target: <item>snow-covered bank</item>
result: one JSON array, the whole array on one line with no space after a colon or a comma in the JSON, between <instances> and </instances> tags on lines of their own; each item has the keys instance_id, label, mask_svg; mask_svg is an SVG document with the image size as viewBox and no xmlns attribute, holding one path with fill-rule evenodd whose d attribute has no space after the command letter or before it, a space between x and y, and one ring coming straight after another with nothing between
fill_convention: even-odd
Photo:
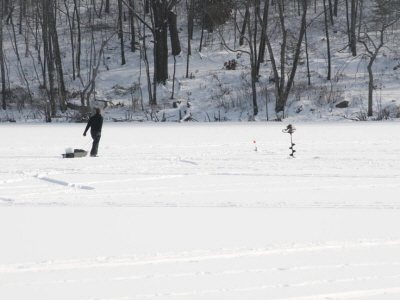
<instances>
[{"instance_id":1,"label":"snow-covered bank","mask_svg":"<svg viewBox=\"0 0 400 300\"><path fill-rule=\"evenodd\" d=\"M61 155L67 147L90 148L91 138L82 136L85 124L1 124L0 219L2 242L0 249L0 295L7 295L6 300L35 299L45 300L82 299L241 299L322 299L398 299L400 292L399 254L400 247L399 218L400 166L398 128L397 122L359 123L297 123L293 139L297 151L294 158L289 157L290 135L282 132L287 123L105 123L98 158L63 159Z\"/></svg>"}]
</instances>

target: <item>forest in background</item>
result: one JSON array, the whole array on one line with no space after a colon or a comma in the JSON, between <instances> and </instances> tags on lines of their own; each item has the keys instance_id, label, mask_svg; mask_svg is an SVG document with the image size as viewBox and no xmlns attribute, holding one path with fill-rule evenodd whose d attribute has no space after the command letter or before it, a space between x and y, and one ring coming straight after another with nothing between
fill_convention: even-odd
<instances>
[{"instance_id":1,"label":"forest in background","mask_svg":"<svg viewBox=\"0 0 400 300\"><path fill-rule=\"evenodd\" d=\"M227 119L221 113L235 119L255 120L262 115L268 119L282 120L293 114L315 114L316 109L323 107L320 113L332 113L334 108L353 109L341 114L345 118L358 120L399 118L400 110L395 99L400 82L399 26L400 0L190 0L148 0L144 1L128 0L23 0L15 1L5 0L1 2L0 29L1 121L15 121L15 114L22 114L28 119L83 121L92 112L92 108L101 106L110 112L114 110L119 119L132 120L136 118L163 122L171 118L187 121L199 119L200 112L206 121Z\"/></svg>"}]
</instances>

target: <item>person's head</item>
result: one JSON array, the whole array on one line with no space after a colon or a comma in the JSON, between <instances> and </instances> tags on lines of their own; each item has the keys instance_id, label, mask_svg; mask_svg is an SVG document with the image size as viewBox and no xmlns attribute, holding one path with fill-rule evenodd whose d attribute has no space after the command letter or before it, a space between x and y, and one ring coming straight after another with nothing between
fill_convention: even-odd
<instances>
[{"instance_id":1,"label":"person's head","mask_svg":"<svg viewBox=\"0 0 400 300\"><path fill-rule=\"evenodd\" d=\"M96 113L99 114L101 113L101 109L100 108L96 108Z\"/></svg>"}]
</instances>

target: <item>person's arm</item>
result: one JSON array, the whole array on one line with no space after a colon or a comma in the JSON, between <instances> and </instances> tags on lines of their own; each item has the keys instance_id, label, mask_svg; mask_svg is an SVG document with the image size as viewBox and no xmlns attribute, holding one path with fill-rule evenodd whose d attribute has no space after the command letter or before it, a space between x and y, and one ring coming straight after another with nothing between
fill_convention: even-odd
<instances>
[{"instance_id":1,"label":"person's arm","mask_svg":"<svg viewBox=\"0 0 400 300\"><path fill-rule=\"evenodd\" d=\"M83 135L84 136L86 136L86 134L89 129L91 125L91 119L92 121L91 117L88 122L84 132Z\"/></svg>"}]
</instances>

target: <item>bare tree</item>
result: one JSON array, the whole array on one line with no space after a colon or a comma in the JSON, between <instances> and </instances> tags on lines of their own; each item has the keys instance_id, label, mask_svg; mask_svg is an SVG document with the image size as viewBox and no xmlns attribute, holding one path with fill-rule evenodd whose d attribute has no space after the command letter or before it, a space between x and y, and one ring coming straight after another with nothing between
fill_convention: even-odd
<instances>
[{"instance_id":1,"label":"bare tree","mask_svg":"<svg viewBox=\"0 0 400 300\"><path fill-rule=\"evenodd\" d=\"M65 86L63 69L62 62L61 54L57 30L57 21L56 11L55 7L51 7L50 20L49 20L52 25L48 28L50 29L51 41L53 46L54 56L54 61L56 69L57 84L57 88L59 104L61 110L64 111L66 110L66 90Z\"/></svg>"},{"instance_id":2,"label":"bare tree","mask_svg":"<svg viewBox=\"0 0 400 300\"><path fill-rule=\"evenodd\" d=\"M357 16L358 0L350 0L351 1L350 12L350 16L349 21L350 19L349 26L349 44L351 52L353 56L357 56L357 37L356 32ZM346 6L348 7L347 1L349 0L347 0L346 1Z\"/></svg>"},{"instance_id":3,"label":"bare tree","mask_svg":"<svg viewBox=\"0 0 400 300\"><path fill-rule=\"evenodd\" d=\"M189 65L190 59L189 59L192 54L191 47L191 41L193 37L194 21L194 0L186 0L187 16L187 24L188 38L187 51L186 62L187 60L186 69L186 78L189 78ZM201 44L202 42L200 40L200 45L199 50L201 53Z\"/></svg>"},{"instance_id":4,"label":"bare tree","mask_svg":"<svg viewBox=\"0 0 400 300\"><path fill-rule=\"evenodd\" d=\"M283 113L292 87L297 69L300 58L302 42L306 31L306 20L308 4L308 0L300 0L302 9L301 18L299 26L299 31L291 54L293 59L290 63L287 58L289 52L288 37L289 31L286 27L286 17L284 9L284 0L275 0L278 8L278 23L280 27L280 49L279 56L275 56L272 45L270 35L267 31L266 37L266 41L269 53L275 80L275 92L276 104L275 109L276 113ZM289 71L285 68L290 64ZM280 65L278 65L278 60L279 58Z\"/></svg>"},{"instance_id":5,"label":"bare tree","mask_svg":"<svg viewBox=\"0 0 400 300\"><path fill-rule=\"evenodd\" d=\"M71 51L72 69L72 76L74 81L76 79L75 64L75 52L74 33L73 26L74 22L73 18L70 15L68 7L66 0L64 3L68 21L70 33Z\"/></svg>"},{"instance_id":6,"label":"bare tree","mask_svg":"<svg viewBox=\"0 0 400 300\"><path fill-rule=\"evenodd\" d=\"M242 46L244 45L244 40L247 24L248 21L250 16L250 11L249 9L250 1L246 1L246 3L245 14L243 18L243 22L242 27L240 32L239 45Z\"/></svg>"},{"instance_id":7,"label":"bare tree","mask_svg":"<svg viewBox=\"0 0 400 300\"><path fill-rule=\"evenodd\" d=\"M128 5L129 13L129 17L131 36L131 52L135 52L136 50L136 41L135 22L135 17L134 10L135 12L134 0L129 0L129 7Z\"/></svg>"},{"instance_id":8,"label":"bare tree","mask_svg":"<svg viewBox=\"0 0 400 300\"><path fill-rule=\"evenodd\" d=\"M51 0L41 0L41 14L42 20L41 24L42 30L43 52L43 58L44 56L42 71L43 69L43 81L44 87L47 93L48 99L49 110L51 115L54 116L56 115L56 106L55 91L54 74L55 70L54 65L53 49L52 47L50 31L49 27L53 25L50 24L51 4ZM49 122L51 121L50 116L48 116L47 121Z\"/></svg>"},{"instance_id":9,"label":"bare tree","mask_svg":"<svg viewBox=\"0 0 400 300\"><path fill-rule=\"evenodd\" d=\"M176 56L180 54L181 52L181 47L178 33L177 24L177 16L174 12L170 11L169 13L168 20L170 35L171 42L172 54L174 58L174 66L173 75L172 82L173 80L172 88L172 92L171 99L173 99L174 95L175 82L176 70Z\"/></svg>"},{"instance_id":10,"label":"bare tree","mask_svg":"<svg viewBox=\"0 0 400 300\"><path fill-rule=\"evenodd\" d=\"M4 56L3 43L3 19L4 5L3 1L1 1L0 6L0 69L1 81L2 89L1 87L2 103L2 110L6 110L7 106L6 95L6 82L5 77L6 79L5 68Z\"/></svg>"},{"instance_id":11,"label":"bare tree","mask_svg":"<svg viewBox=\"0 0 400 300\"><path fill-rule=\"evenodd\" d=\"M324 12L324 18L325 30L327 46L327 53L328 65L327 80L331 80L331 55L330 46L329 27L328 22L327 9L326 0L323 0Z\"/></svg>"},{"instance_id":12,"label":"bare tree","mask_svg":"<svg viewBox=\"0 0 400 300\"><path fill-rule=\"evenodd\" d=\"M78 0L74 0L74 20L76 17L77 29L77 33L76 52L76 67L77 77L80 77L81 71L81 60L82 44L81 29L80 14L78 6L79 1ZM75 25L71 26L74 27L74 26Z\"/></svg>"},{"instance_id":13,"label":"bare tree","mask_svg":"<svg viewBox=\"0 0 400 300\"><path fill-rule=\"evenodd\" d=\"M373 65L382 47L384 47L388 40L386 37L387 33L387 29L397 22L400 18L400 11L396 11L400 4L399 1L376 0L376 5L373 11L374 15L370 22L364 24L365 31L364 34L359 41L364 47L366 51L365 55L369 58L367 68L369 77L368 86L368 115L369 117L373 116L373 93L375 89L374 78ZM376 26L375 28L370 28L372 27L369 25Z\"/></svg>"},{"instance_id":14,"label":"bare tree","mask_svg":"<svg viewBox=\"0 0 400 300\"><path fill-rule=\"evenodd\" d=\"M154 98L152 88L150 72L149 62L147 54L147 50L146 33L145 28L146 30L145 22L144 22L142 24L142 34L140 37L142 41L142 44L140 48L141 53L141 57L145 65L148 95L149 105L154 105L152 104L156 102L152 99ZM143 17L143 22L144 20L144 18Z\"/></svg>"},{"instance_id":15,"label":"bare tree","mask_svg":"<svg viewBox=\"0 0 400 300\"><path fill-rule=\"evenodd\" d=\"M154 78L153 82L154 86L153 96L150 106L157 105L156 90L158 84L165 84L168 78L168 28L175 27L169 23L169 17L170 13L177 3L177 0L150 0L152 15L152 25L149 24L135 12L136 16L141 23L150 30L153 36L154 40L153 56L154 60ZM179 42L177 30L171 29L175 35L171 37L174 48ZM130 8L130 5L124 0L121 1ZM177 51L178 47L172 50ZM180 51L180 45L179 47L179 53Z\"/></svg>"},{"instance_id":16,"label":"bare tree","mask_svg":"<svg viewBox=\"0 0 400 300\"><path fill-rule=\"evenodd\" d=\"M270 2L269 0L265 0L264 5L263 14L262 18L261 16L260 9L257 9L257 18L258 18L261 25L261 35L259 44L259 48L257 66L257 72L256 70L257 75L259 75L261 63L265 61L266 43L266 32L268 24L268 19Z\"/></svg>"},{"instance_id":17,"label":"bare tree","mask_svg":"<svg viewBox=\"0 0 400 300\"><path fill-rule=\"evenodd\" d=\"M118 0L118 36L120 40L121 58L121 65L125 65L126 64L124 47L124 43L123 26L123 15L122 4L122 0Z\"/></svg>"},{"instance_id":18,"label":"bare tree","mask_svg":"<svg viewBox=\"0 0 400 300\"><path fill-rule=\"evenodd\" d=\"M155 83L165 83L168 78L168 17L169 13L176 4L178 0L160 0L162 1L155 0L151 0L151 6L153 14L154 22L154 28L153 32L155 40L154 47L154 57L155 69L154 71Z\"/></svg>"},{"instance_id":19,"label":"bare tree","mask_svg":"<svg viewBox=\"0 0 400 300\"><path fill-rule=\"evenodd\" d=\"M108 42L116 33L114 33L106 40L102 41L102 43L98 53L94 53L94 57L92 58L96 63L96 64L90 71L89 69L88 81L84 84L82 77L80 77L82 85L84 87L80 94L81 98L81 105L84 106L91 107L90 98L94 91L96 83L96 79L98 74L98 72L100 65L101 60L100 58L104 51L104 49Z\"/></svg>"},{"instance_id":20,"label":"bare tree","mask_svg":"<svg viewBox=\"0 0 400 300\"><path fill-rule=\"evenodd\" d=\"M257 116L259 111L257 97L257 84L259 80L259 72L260 60L262 56L258 55L258 51L260 48L260 40L259 36L260 34L265 38L265 30L266 24L263 24L263 20L260 15L260 5L259 1L253 0L247 0L245 4L245 11L242 15L243 19L242 28L240 35L241 45L247 44L249 48L246 50L242 48L240 49L233 49L229 45L229 43L225 41L223 34L223 30L218 31L225 47L232 52L238 52L248 54L250 62L251 78L252 100L253 116ZM269 4L269 0L267 0L265 4L267 7ZM234 25L238 27L238 24Z\"/></svg>"}]
</instances>

